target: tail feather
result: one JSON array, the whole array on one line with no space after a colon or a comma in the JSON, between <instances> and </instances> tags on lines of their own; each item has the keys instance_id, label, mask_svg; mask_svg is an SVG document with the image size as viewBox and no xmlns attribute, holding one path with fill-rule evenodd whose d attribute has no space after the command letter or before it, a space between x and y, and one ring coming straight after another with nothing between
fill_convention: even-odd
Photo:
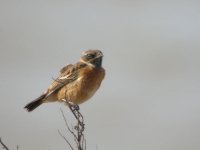
<instances>
[{"instance_id":1,"label":"tail feather","mask_svg":"<svg viewBox=\"0 0 200 150\"><path fill-rule=\"evenodd\" d=\"M24 108L27 109L28 112L32 111L43 103L43 100L46 96L46 94L42 94L42 95L33 101L27 104Z\"/></svg>"}]
</instances>

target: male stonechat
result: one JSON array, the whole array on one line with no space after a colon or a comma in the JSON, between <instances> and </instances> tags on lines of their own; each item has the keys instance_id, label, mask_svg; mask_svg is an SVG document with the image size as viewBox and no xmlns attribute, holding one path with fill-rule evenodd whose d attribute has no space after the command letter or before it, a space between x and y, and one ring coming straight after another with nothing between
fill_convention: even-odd
<instances>
[{"instance_id":1,"label":"male stonechat","mask_svg":"<svg viewBox=\"0 0 200 150\"><path fill-rule=\"evenodd\" d=\"M93 96L94 94L100 86L102 81L103 80L105 75L105 71L102 66L102 62L103 54L100 50L88 50L83 52L82 52L80 60L75 64L70 64L62 68L58 77L54 80L53 81L49 87L43 94L33 101L27 104L24 108L28 111L32 111L39 106L44 103L51 102L62 102L67 100L68 101L73 103L74 104L78 105L84 102Z\"/></svg>"}]
</instances>

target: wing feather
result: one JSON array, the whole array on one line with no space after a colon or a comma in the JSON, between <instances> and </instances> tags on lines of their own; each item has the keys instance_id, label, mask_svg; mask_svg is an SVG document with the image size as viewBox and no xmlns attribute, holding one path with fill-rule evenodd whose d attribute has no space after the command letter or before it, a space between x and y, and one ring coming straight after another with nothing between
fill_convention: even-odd
<instances>
[{"instance_id":1,"label":"wing feather","mask_svg":"<svg viewBox=\"0 0 200 150\"><path fill-rule=\"evenodd\" d=\"M54 80L47 91L47 96L48 96L62 88L64 86L74 81L78 78L79 69L80 69L86 66L85 64L78 62L80 63L78 63L74 65L70 64L64 67L60 70L60 75L55 79Z\"/></svg>"}]
</instances>

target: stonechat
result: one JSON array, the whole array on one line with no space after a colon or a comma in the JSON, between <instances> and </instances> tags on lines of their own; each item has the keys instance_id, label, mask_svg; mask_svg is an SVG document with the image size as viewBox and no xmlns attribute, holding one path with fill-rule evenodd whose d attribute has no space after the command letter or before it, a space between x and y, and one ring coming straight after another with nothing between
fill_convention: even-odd
<instances>
[{"instance_id":1,"label":"stonechat","mask_svg":"<svg viewBox=\"0 0 200 150\"><path fill-rule=\"evenodd\" d=\"M103 80L105 75L105 71L103 67L102 68L102 63L103 53L99 50L88 50L81 53L81 57L79 61L75 64L70 64L66 66L61 69L58 78L54 79L53 81L49 87L43 94L33 101L27 104L24 108L28 111L32 111L39 106L44 103L51 102L62 102L67 100L68 101L73 103L74 104L78 105L84 102L93 96L100 86L102 81Z\"/></svg>"}]
</instances>

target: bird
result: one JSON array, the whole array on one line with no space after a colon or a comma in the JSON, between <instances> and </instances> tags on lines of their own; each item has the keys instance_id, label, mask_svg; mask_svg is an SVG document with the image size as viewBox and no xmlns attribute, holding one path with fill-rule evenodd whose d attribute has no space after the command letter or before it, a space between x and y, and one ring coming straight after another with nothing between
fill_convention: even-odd
<instances>
[{"instance_id":1,"label":"bird","mask_svg":"<svg viewBox=\"0 0 200 150\"><path fill-rule=\"evenodd\" d=\"M102 51L94 49L95 50L91 49L91 50L82 51L80 59L77 63L67 65L61 69L59 74L57 78L52 80L52 82L46 91L42 93L39 97L27 104L24 108L29 112L33 111L36 108L42 104L50 102L63 102L68 101L76 105L82 104L84 102L91 98L99 88L105 76L105 70L102 66L102 63L103 55Z\"/></svg>"}]
</instances>

